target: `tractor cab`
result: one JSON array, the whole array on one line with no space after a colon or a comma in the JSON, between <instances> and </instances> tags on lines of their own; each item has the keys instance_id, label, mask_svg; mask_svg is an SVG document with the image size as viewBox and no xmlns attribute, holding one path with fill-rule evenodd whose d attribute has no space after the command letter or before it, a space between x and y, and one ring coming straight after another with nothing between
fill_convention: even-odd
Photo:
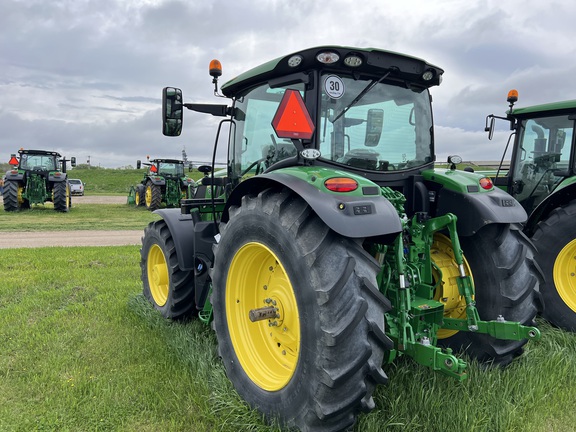
<instances>
[{"instance_id":1,"label":"tractor cab","mask_svg":"<svg viewBox=\"0 0 576 432\"><path fill-rule=\"evenodd\" d=\"M428 88L440 83L443 70L420 59L380 50L337 47L323 47L309 49L277 59L249 71L221 86L221 92L232 100L232 108L224 105L183 104L185 108L220 116L231 115L229 151L229 181L233 188L246 177L269 172L288 166L309 165L345 170L369 179L380 185L390 186L410 195L413 188L413 176L434 165L434 148L431 100ZM165 135L176 136L180 134L182 121L182 91L170 87L163 90L164 120L163 131Z\"/></svg>"},{"instance_id":2,"label":"tractor cab","mask_svg":"<svg viewBox=\"0 0 576 432\"><path fill-rule=\"evenodd\" d=\"M573 182L573 177L576 173L576 163L574 151L574 132L576 116L576 101L568 101L538 105L522 108L514 108L514 102L518 99L514 89L508 99L510 106L506 119L510 122L512 133L509 140L514 140L509 172L501 169L494 181L496 185L504 188L519 201L528 214L532 214L538 206L556 191ZM494 128L494 118L501 118L493 115L487 118L487 130L491 139Z\"/></svg>"}]
</instances>

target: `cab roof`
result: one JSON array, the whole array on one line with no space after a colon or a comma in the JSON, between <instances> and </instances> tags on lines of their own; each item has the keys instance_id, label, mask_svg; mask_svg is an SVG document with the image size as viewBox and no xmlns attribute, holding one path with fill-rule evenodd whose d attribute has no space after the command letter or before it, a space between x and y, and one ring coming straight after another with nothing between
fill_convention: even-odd
<instances>
[{"instance_id":1,"label":"cab roof","mask_svg":"<svg viewBox=\"0 0 576 432\"><path fill-rule=\"evenodd\" d=\"M428 63L422 59L394 52L371 48L359 48L339 46L319 46L292 53L272 60L245 72L221 86L222 93L228 97L233 97L237 94L261 82L276 78L287 77L292 74L304 73L314 70L324 70L336 73L353 73L377 76L381 76L388 71L392 71L389 78L406 80L422 87L429 87L440 84L443 69ZM330 64L324 64L317 60L318 53L331 52L337 54L339 59L335 62ZM360 65L354 66L345 65L344 60L351 56L357 56L362 60ZM433 74L431 79L427 81L423 79L422 74L428 70ZM300 58L297 65L289 66L289 60L299 56Z\"/></svg>"},{"instance_id":2,"label":"cab roof","mask_svg":"<svg viewBox=\"0 0 576 432\"><path fill-rule=\"evenodd\" d=\"M30 154L45 155L49 155L58 157L62 156L58 153L53 151L37 150L31 150L19 149L18 152L20 154Z\"/></svg>"},{"instance_id":3,"label":"cab roof","mask_svg":"<svg viewBox=\"0 0 576 432\"><path fill-rule=\"evenodd\" d=\"M513 108L511 115L509 110L507 114L516 117L534 117L539 114L543 112L560 111L572 111L576 112L576 100L568 100L566 101L562 101L550 103L535 105L527 107L519 108Z\"/></svg>"}]
</instances>

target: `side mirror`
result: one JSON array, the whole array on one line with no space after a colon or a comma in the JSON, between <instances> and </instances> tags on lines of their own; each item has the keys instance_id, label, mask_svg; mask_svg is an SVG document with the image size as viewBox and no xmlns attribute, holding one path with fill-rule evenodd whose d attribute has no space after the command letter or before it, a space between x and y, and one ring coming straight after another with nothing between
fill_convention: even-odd
<instances>
[{"instance_id":1,"label":"side mirror","mask_svg":"<svg viewBox=\"0 0 576 432\"><path fill-rule=\"evenodd\" d=\"M493 115L490 115L486 117L485 133L486 132L488 132L488 139L492 141L494 130L495 119Z\"/></svg>"},{"instance_id":2,"label":"side mirror","mask_svg":"<svg viewBox=\"0 0 576 432\"><path fill-rule=\"evenodd\" d=\"M70 162L71 162L71 166L74 167L76 167L76 159L75 157L71 157Z\"/></svg>"},{"instance_id":3,"label":"side mirror","mask_svg":"<svg viewBox=\"0 0 576 432\"><path fill-rule=\"evenodd\" d=\"M179 136L182 130L183 112L183 102L181 89L170 87L164 87L162 95L162 114L163 134L166 136Z\"/></svg>"},{"instance_id":4,"label":"side mirror","mask_svg":"<svg viewBox=\"0 0 576 432\"><path fill-rule=\"evenodd\" d=\"M136 168L139 169L141 168L141 160L137 160L136 164Z\"/></svg>"},{"instance_id":5,"label":"side mirror","mask_svg":"<svg viewBox=\"0 0 576 432\"><path fill-rule=\"evenodd\" d=\"M381 109L369 109L367 115L367 121L365 141L364 145L368 147L373 147L377 146L380 140L381 135L383 127L383 123L384 111Z\"/></svg>"}]
</instances>

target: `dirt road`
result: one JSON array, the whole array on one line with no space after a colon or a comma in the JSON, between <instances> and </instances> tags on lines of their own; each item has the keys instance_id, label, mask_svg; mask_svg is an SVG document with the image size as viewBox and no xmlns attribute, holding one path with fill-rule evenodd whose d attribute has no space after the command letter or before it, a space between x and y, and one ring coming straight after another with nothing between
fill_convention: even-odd
<instances>
[{"instance_id":1,"label":"dirt road","mask_svg":"<svg viewBox=\"0 0 576 432\"><path fill-rule=\"evenodd\" d=\"M140 245L143 230L108 231L102 230L92 231L90 230L76 230L72 231L53 231L31 232L0 232L0 249L17 248L23 248L73 246L109 246L132 245ZM73 205L78 203L91 204L115 204L126 203L126 196L73 196L72 201ZM0 197L0 205L2 205L2 201Z\"/></svg>"}]
</instances>

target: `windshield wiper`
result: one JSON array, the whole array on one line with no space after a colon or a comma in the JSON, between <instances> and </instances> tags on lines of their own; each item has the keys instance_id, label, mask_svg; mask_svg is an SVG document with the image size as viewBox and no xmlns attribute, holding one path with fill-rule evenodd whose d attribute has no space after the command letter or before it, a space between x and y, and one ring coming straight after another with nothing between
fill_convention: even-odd
<instances>
[{"instance_id":1,"label":"windshield wiper","mask_svg":"<svg viewBox=\"0 0 576 432\"><path fill-rule=\"evenodd\" d=\"M372 80L358 95L331 120L332 123L336 122L339 118L345 114L350 108L358 103L368 92L372 90L373 87L381 82L385 79L390 75L391 71L389 71L378 80Z\"/></svg>"}]
</instances>

